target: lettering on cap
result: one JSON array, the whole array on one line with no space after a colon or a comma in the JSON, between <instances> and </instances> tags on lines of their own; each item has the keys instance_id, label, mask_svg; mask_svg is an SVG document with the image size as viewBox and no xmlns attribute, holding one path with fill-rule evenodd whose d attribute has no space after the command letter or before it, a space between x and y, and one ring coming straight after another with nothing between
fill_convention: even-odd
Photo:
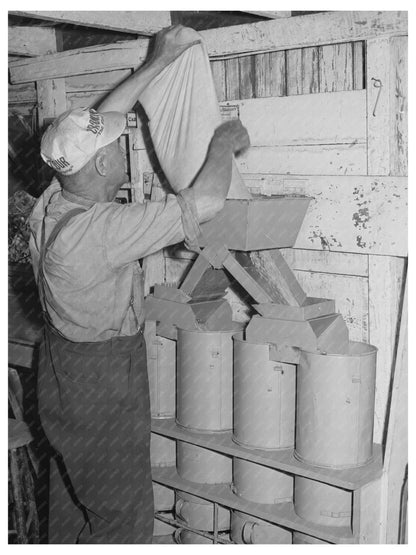
<instances>
[{"instance_id":1,"label":"lettering on cap","mask_svg":"<svg viewBox=\"0 0 416 555\"><path fill-rule=\"evenodd\" d=\"M104 125L103 116L93 110L89 110L89 122L87 127L86 130L91 132L96 135L101 135L103 131L104 127Z\"/></svg>"},{"instance_id":2,"label":"lettering on cap","mask_svg":"<svg viewBox=\"0 0 416 555\"><path fill-rule=\"evenodd\" d=\"M70 166L69 162L63 157L61 157L57 159L52 159L48 158L47 162L51 167L57 171L61 171L66 168L70 167Z\"/></svg>"}]
</instances>

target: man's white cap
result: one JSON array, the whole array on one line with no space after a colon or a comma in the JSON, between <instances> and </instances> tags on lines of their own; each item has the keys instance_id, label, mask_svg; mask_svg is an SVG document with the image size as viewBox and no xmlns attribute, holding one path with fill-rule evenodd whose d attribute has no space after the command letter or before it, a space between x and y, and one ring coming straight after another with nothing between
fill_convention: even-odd
<instances>
[{"instance_id":1,"label":"man's white cap","mask_svg":"<svg viewBox=\"0 0 416 555\"><path fill-rule=\"evenodd\" d=\"M41 157L51 167L61 174L68 175L76 173L89 161L100 148L109 144L122 135L126 125L126 115L119 112L111 112L99 113L89 108L79 108L64 112L46 129L41 142Z\"/></svg>"}]
</instances>

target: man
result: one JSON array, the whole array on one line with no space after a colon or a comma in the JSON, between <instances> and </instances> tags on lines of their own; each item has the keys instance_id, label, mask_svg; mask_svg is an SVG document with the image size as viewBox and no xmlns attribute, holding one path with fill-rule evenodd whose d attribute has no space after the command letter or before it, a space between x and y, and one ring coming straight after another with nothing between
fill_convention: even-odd
<instances>
[{"instance_id":1,"label":"man","mask_svg":"<svg viewBox=\"0 0 416 555\"><path fill-rule=\"evenodd\" d=\"M232 154L249 146L247 131L237 122L229 122L217 128L210 144L206 160L191 187L163 201L122 205L112 202L122 184L127 181L119 139L124 129L126 112L132 107L151 80L195 42L188 40L187 29L177 25L158 34L153 55L148 63L126 80L99 106L98 111L79 109L64 113L47 130L42 138L41 153L44 160L57 171L57 177L38 200L31 217L31 253L45 315L45 329L40 351L38 387L39 410L43 427L54 452L60 473L51 479L50 543L151 543L153 528L153 502L150 461L150 411L145 348L142 331L144 322L141 271L138 260L164 247L185 240L194 241L197 224L213 217L223 206L231 180Z\"/></svg>"}]
</instances>

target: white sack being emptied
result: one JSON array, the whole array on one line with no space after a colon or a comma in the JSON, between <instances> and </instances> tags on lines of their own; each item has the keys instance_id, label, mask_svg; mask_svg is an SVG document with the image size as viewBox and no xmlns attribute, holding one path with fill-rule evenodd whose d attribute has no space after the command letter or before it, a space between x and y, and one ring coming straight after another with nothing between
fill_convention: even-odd
<instances>
[{"instance_id":1,"label":"white sack being emptied","mask_svg":"<svg viewBox=\"0 0 416 555\"><path fill-rule=\"evenodd\" d=\"M215 130L222 122L207 52L205 46L201 43L191 47L155 77L141 95L140 100L149 119L149 128L158 160L173 190L177 192L191 184L205 161L209 145ZM251 194L247 190L233 160L233 167L231 184L227 198L251 198ZM202 37L195 31L190 31L191 39L198 40Z\"/></svg>"}]
</instances>

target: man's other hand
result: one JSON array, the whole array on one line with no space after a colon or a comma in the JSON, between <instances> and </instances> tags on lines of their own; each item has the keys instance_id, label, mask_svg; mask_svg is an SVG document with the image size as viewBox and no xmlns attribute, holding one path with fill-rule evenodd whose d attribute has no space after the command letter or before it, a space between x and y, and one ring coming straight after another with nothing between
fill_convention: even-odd
<instances>
[{"instance_id":1,"label":"man's other hand","mask_svg":"<svg viewBox=\"0 0 416 555\"><path fill-rule=\"evenodd\" d=\"M250 141L248 133L245 127L244 127L239 119L235 119L224 122L216 128L212 141L215 144L226 148L228 146L231 148L233 153L237 153L247 149L250 145Z\"/></svg>"},{"instance_id":2,"label":"man's other hand","mask_svg":"<svg viewBox=\"0 0 416 555\"><path fill-rule=\"evenodd\" d=\"M160 60L165 66L171 63L190 47L201 42L201 37L195 30L181 25L175 25L162 30L157 34L154 48L151 59L153 61Z\"/></svg>"}]
</instances>

